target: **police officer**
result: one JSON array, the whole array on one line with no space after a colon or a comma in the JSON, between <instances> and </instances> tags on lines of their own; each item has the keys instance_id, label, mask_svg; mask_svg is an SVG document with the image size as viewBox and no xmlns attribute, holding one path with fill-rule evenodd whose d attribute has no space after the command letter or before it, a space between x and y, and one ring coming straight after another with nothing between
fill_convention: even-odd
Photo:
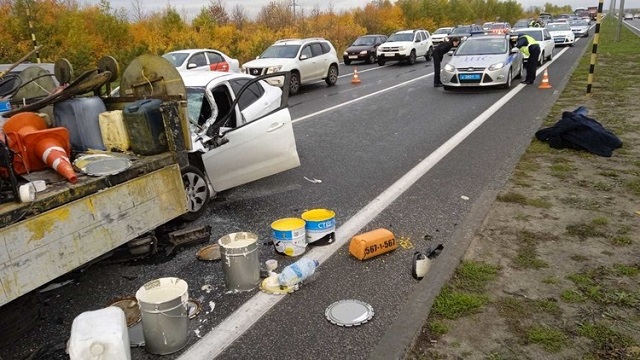
<instances>
[{"instance_id":1,"label":"police officer","mask_svg":"<svg viewBox=\"0 0 640 360\"><path fill-rule=\"evenodd\" d=\"M537 41L532 37L528 35L522 34L518 37L515 47L519 48L523 54L528 56L526 67L526 79L520 82L529 85L534 83L536 76L536 70L538 65L538 61L540 54L540 47Z\"/></svg>"},{"instance_id":2,"label":"police officer","mask_svg":"<svg viewBox=\"0 0 640 360\"><path fill-rule=\"evenodd\" d=\"M453 47L457 47L460 43L459 37L452 37L448 41L444 41L435 48L433 52L434 72L434 87L442 87L441 78L440 79L441 63L444 55L448 53Z\"/></svg>"}]
</instances>

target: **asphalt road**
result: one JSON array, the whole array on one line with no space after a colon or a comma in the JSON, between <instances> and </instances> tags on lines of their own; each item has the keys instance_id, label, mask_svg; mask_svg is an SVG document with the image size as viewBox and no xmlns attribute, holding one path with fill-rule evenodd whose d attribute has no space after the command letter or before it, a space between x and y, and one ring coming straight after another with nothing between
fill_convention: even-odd
<instances>
[{"instance_id":1,"label":"asphalt road","mask_svg":"<svg viewBox=\"0 0 640 360\"><path fill-rule=\"evenodd\" d=\"M314 278L295 293L280 298L254 291L232 295L225 289L221 262L203 263L194 258L199 246L184 248L165 261L119 264L97 263L84 271L70 284L42 294L45 301L43 316L36 329L17 344L0 350L1 359L19 359L43 345L64 343L69 336L72 320L82 312L101 308L117 297L132 296L145 281L172 275L187 280L191 297L203 303L203 312L189 323L189 345L184 351L161 357L148 354L143 348L132 348L132 359L211 359L215 353L222 359L331 359L393 358L400 352L426 316L428 299L437 290L464 251L468 233L478 224L496 191L500 189L545 116L587 43L584 39L555 59L548 69L553 89L545 90L519 84L511 90L476 89L447 92L432 87L432 66L422 58L414 65L361 65L341 66L341 77L336 86L328 87L323 83L306 86L289 101L302 166L295 169L218 194L204 217L187 226L212 225L211 243L229 232L250 231L260 236L260 261L276 258L281 267L297 259L277 255L269 243L271 221L286 217L296 217L309 208L327 208L336 211L338 242L333 256L327 247L310 250L305 255L323 260ZM363 263L349 255L345 245L352 235L377 228L390 229L406 246ZM371 321L359 327L345 328L333 325L324 318L325 307L341 299L356 299L369 303L376 313ZM435 261L428 277L419 282L410 276L413 252L443 242L444 253ZM352 68L358 67L361 85L350 84ZM245 303L248 310L227 319ZM459 145L450 140L462 130L467 138L458 135ZM57 352L49 359L66 359L63 353ZM512 98L499 108L502 98L509 93ZM493 106L498 110L490 116L483 112ZM475 130L463 129L470 124L478 126ZM202 289L203 285L211 285L210 293ZM314 184L304 178L322 180Z\"/></svg>"}]
</instances>

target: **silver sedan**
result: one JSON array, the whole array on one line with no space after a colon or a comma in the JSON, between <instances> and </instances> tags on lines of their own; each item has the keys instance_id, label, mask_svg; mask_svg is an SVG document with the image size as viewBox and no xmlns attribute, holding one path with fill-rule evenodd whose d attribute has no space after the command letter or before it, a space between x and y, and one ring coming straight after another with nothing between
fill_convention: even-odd
<instances>
[{"instance_id":1,"label":"silver sedan","mask_svg":"<svg viewBox=\"0 0 640 360\"><path fill-rule=\"evenodd\" d=\"M512 87L512 79L523 77L523 55L517 49L513 49L508 35L474 35L461 44L451 55L451 59L443 68L440 75L445 90L450 90L455 87L475 87L498 86L508 88Z\"/></svg>"}]
</instances>

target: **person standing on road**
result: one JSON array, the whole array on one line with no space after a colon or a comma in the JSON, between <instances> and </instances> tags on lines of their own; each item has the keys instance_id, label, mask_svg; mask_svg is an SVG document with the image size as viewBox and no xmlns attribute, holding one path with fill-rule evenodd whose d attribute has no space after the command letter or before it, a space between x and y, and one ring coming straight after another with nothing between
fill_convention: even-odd
<instances>
[{"instance_id":1,"label":"person standing on road","mask_svg":"<svg viewBox=\"0 0 640 360\"><path fill-rule=\"evenodd\" d=\"M459 37L452 37L448 41L444 41L435 48L433 52L434 74L434 87L442 87L441 78L440 79L441 63L444 55L448 53L453 47L457 47L460 43Z\"/></svg>"},{"instance_id":2,"label":"person standing on road","mask_svg":"<svg viewBox=\"0 0 640 360\"><path fill-rule=\"evenodd\" d=\"M522 34L518 37L515 47L519 49L526 56L528 56L526 67L526 79L520 82L529 85L533 84L536 78L536 70L538 66L538 61L540 54L540 47L537 41L532 37L528 35Z\"/></svg>"}]
</instances>

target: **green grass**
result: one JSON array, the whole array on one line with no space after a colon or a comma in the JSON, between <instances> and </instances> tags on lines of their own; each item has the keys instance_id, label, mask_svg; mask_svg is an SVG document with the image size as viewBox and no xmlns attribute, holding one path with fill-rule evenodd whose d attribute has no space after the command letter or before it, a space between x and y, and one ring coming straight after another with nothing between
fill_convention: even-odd
<instances>
[{"instance_id":1,"label":"green grass","mask_svg":"<svg viewBox=\"0 0 640 360\"><path fill-rule=\"evenodd\" d=\"M601 205L599 201L595 199L591 198L581 198L573 196L569 196L567 197L563 197L558 200L564 204L572 207L577 209L590 210L594 211L600 209Z\"/></svg>"},{"instance_id":2,"label":"green grass","mask_svg":"<svg viewBox=\"0 0 640 360\"><path fill-rule=\"evenodd\" d=\"M566 277L575 284L578 289L566 290L562 293L561 297L565 302L574 303L578 303L583 302L588 299L598 304L607 306L612 305L624 307L636 307L640 302L640 292L631 292L625 289L622 284L616 280L621 276L634 276L640 271L639 267L620 264L615 264L610 268L600 267L569 275Z\"/></svg>"},{"instance_id":3,"label":"green grass","mask_svg":"<svg viewBox=\"0 0 640 360\"><path fill-rule=\"evenodd\" d=\"M584 240L584 239L596 237L604 237L607 235L598 229L598 226L591 223L577 223L571 224L566 226L566 231L568 235L574 236Z\"/></svg>"},{"instance_id":4,"label":"green grass","mask_svg":"<svg viewBox=\"0 0 640 360\"><path fill-rule=\"evenodd\" d=\"M578 335L592 340L597 354L603 357L600 357L604 359L626 358L616 356L616 354L620 354L620 350L628 348L635 345L635 343L631 337L625 334L616 331L600 323L587 323L579 325L577 331Z\"/></svg>"},{"instance_id":5,"label":"green grass","mask_svg":"<svg viewBox=\"0 0 640 360\"><path fill-rule=\"evenodd\" d=\"M542 281L544 284L555 285L560 283L560 279L554 276L543 278Z\"/></svg>"},{"instance_id":6,"label":"green grass","mask_svg":"<svg viewBox=\"0 0 640 360\"><path fill-rule=\"evenodd\" d=\"M626 187L630 190L631 190L634 195L639 196L640 196L640 179L636 179L629 181L626 183Z\"/></svg>"},{"instance_id":7,"label":"green grass","mask_svg":"<svg viewBox=\"0 0 640 360\"><path fill-rule=\"evenodd\" d=\"M604 191L608 191L612 190L613 186L609 183L601 181L596 181L598 182L593 183L592 187L597 190Z\"/></svg>"},{"instance_id":8,"label":"green grass","mask_svg":"<svg viewBox=\"0 0 640 360\"><path fill-rule=\"evenodd\" d=\"M566 302L569 303L584 303L587 299L582 293L576 290L564 290L561 294L561 299Z\"/></svg>"},{"instance_id":9,"label":"green grass","mask_svg":"<svg viewBox=\"0 0 640 360\"><path fill-rule=\"evenodd\" d=\"M477 293L482 293L487 283L495 279L501 267L485 263L472 261L463 261L457 269L452 281L452 285L458 290Z\"/></svg>"},{"instance_id":10,"label":"green grass","mask_svg":"<svg viewBox=\"0 0 640 360\"><path fill-rule=\"evenodd\" d=\"M611 244L615 246L627 246L632 244L633 243L632 239L628 236L624 235L617 235L610 239Z\"/></svg>"},{"instance_id":11,"label":"green grass","mask_svg":"<svg viewBox=\"0 0 640 360\"><path fill-rule=\"evenodd\" d=\"M638 275L639 272L640 274L640 266L636 265L630 266L623 264L615 264L613 265L614 273L618 275L619 275L632 277Z\"/></svg>"},{"instance_id":12,"label":"green grass","mask_svg":"<svg viewBox=\"0 0 640 360\"><path fill-rule=\"evenodd\" d=\"M473 294L455 291L447 287L445 287L436 298L432 310L433 314L437 316L441 316L447 319L454 319L473 314L479 311L480 308L487 304L489 300L486 295Z\"/></svg>"},{"instance_id":13,"label":"green grass","mask_svg":"<svg viewBox=\"0 0 640 360\"><path fill-rule=\"evenodd\" d=\"M563 331L546 326L534 326L527 331L528 340L532 343L539 344L542 348L548 352L555 353L561 351L568 343L568 336Z\"/></svg>"},{"instance_id":14,"label":"green grass","mask_svg":"<svg viewBox=\"0 0 640 360\"><path fill-rule=\"evenodd\" d=\"M548 200L540 198L531 199L526 197L526 196L517 192L510 191L504 194L498 195L497 200L502 202L513 203L547 209L552 207L552 204Z\"/></svg>"},{"instance_id":15,"label":"green grass","mask_svg":"<svg viewBox=\"0 0 640 360\"><path fill-rule=\"evenodd\" d=\"M589 258L585 256L577 254L573 254L575 255L570 256L570 259L577 262L584 262L589 260Z\"/></svg>"},{"instance_id":16,"label":"green grass","mask_svg":"<svg viewBox=\"0 0 640 360\"><path fill-rule=\"evenodd\" d=\"M447 333L449 330L446 324L440 321L435 320L428 323L428 329L431 335L438 337L439 337Z\"/></svg>"}]
</instances>

